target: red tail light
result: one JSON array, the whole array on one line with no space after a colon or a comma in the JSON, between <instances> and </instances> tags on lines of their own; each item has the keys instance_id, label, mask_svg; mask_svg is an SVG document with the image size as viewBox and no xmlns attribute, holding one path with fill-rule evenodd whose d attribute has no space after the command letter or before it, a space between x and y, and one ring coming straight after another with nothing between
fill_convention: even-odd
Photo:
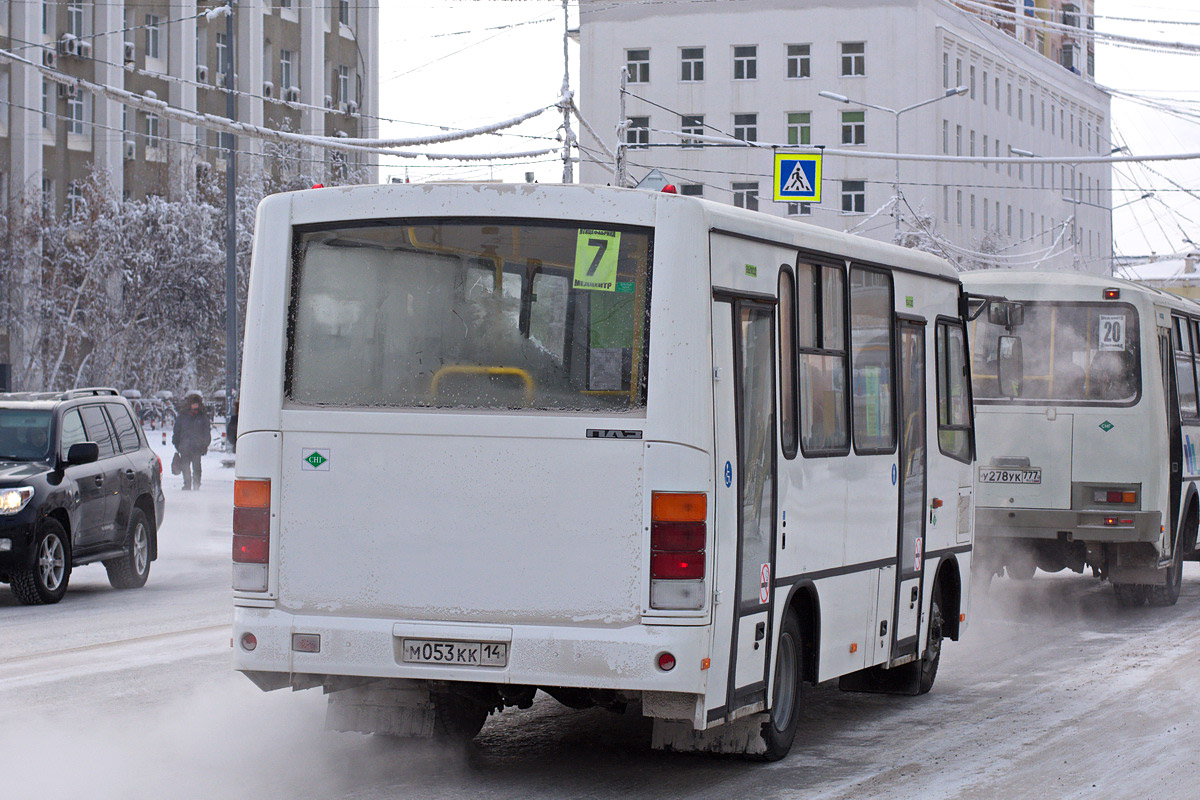
<instances>
[{"instance_id":1,"label":"red tail light","mask_svg":"<svg viewBox=\"0 0 1200 800\"><path fill-rule=\"evenodd\" d=\"M652 552L651 557L651 577L658 579L702 579L705 574L705 552Z\"/></svg>"},{"instance_id":2,"label":"red tail light","mask_svg":"<svg viewBox=\"0 0 1200 800\"><path fill-rule=\"evenodd\" d=\"M233 561L237 563L266 564L269 560L270 504L270 480L242 480L235 480L233 522Z\"/></svg>"},{"instance_id":3,"label":"red tail light","mask_svg":"<svg viewBox=\"0 0 1200 800\"><path fill-rule=\"evenodd\" d=\"M702 493L654 492L652 496L651 551L651 579L691 580L704 579L706 564L705 551L707 535L706 527L707 497Z\"/></svg>"}]
</instances>

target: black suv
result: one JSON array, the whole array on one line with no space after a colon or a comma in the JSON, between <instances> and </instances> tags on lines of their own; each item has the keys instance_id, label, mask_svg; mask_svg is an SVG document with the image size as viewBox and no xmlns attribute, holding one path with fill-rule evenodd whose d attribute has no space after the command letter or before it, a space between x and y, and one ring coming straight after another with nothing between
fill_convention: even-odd
<instances>
[{"instance_id":1,"label":"black suv","mask_svg":"<svg viewBox=\"0 0 1200 800\"><path fill-rule=\"evenodd\" d=\"M114 589L138 588L146 583L151 562L157 558L157 532L163 516L164 500L161 483L162 462L149 446L127 400L110 388L89 388L57 393L0 393L0 582L7 582L16 598L23 604L57 603L65 595L72 567L102 561Z\"/></svg>"}]
</instances>

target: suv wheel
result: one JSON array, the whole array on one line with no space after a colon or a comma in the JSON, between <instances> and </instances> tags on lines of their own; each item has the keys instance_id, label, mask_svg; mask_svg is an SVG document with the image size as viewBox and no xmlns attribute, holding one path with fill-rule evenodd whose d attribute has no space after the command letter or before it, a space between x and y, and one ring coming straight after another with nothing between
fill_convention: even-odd
<instances>
[{"instance_id":1,"label":"suv wheel","mask_svg":"<svg viewBox=\"0 0 1200 800\"><path fill-rule=\"evenodd\" d=\"M58 603L66 593L71 570L67 539L62 525L54 518L47 518L39 525L32 549L32 557L23 569L16 570L9 576L11 590L20 603L28 605Z\"/></svg>"},{"instance_id":2,"label":"suv wheel","mask_svg":"<svg viewBox=\"0 0 1200 800\"><path fill-rule=\"evenodd\" d=\"M143 587L147 580L150 567L150 539L149 528L144 512L135 508L131 513L125 553L120 557L103 561L111 584L114 589L129 589Z\"/></svg>"}]
</instances>

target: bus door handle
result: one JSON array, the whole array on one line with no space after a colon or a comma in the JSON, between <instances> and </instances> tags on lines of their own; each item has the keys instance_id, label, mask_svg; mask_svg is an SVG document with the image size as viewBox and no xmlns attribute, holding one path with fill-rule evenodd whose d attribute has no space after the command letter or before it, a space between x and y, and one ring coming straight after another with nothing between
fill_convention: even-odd
<instances>
[{"instance_id":1,"label":"bus door handle","mask_svg":"<svg viewBox=\"0 0 1200 800\"><path fill-rule=\"evenodd\" d=\"M755 633L754 649L759 649L760 643L765 637L765 622L761 622L756 624Z\"/></svg>"}]
</instances>

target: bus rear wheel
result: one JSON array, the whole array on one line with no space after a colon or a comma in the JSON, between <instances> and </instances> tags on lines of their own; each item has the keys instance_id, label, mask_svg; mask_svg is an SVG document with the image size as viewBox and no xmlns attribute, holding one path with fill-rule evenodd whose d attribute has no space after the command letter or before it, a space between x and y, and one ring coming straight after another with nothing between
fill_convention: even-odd
<instances>
[{"instance_id":1,"label":"bus rear wheel","mask_svg":"<svg viewBox=\"0 0 1200 800\"><path fill-rule=\"evenodd\" d=\"M489 713L489 709L474 699L458 694L432 694L432 700L434 707L434 738L447 743L466 743L473 739L480 731Z\"/></svg>"},{"instance_id":2,"label":"bus rear wheel","mask_svg":"<svg viewBox=\"0 0 1200 800\"><path fill-rule=\"evenodd\" d=\"M789 612L785 617L778 644L774 677L774 687L769 718L762 726L762 737L766 745L766 751L757 757L764 761L777 761L786 756L793 743L799 723L799 713L803 674L802 663L802 638L799 624L794 614Z\"/></svg>"}]
</instances>

